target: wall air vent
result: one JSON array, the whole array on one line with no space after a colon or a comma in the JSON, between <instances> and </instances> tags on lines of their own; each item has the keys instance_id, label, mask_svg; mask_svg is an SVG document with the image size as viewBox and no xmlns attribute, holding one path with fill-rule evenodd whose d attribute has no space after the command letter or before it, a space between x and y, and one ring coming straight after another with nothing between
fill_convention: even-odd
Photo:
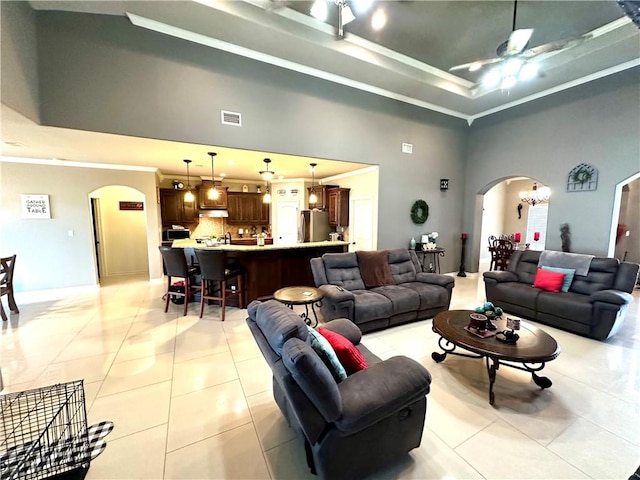
<instances>
[{"instance_id":1,"label":"wall air vent","mask_svg":"<svg viewBox=\"0 0 640 480\"><path fill-rule=\"evenodd\" d=\"M226 125L241 126L241 115L240 113L221 110L221 123Z\"/></svg>"}]
</instances>

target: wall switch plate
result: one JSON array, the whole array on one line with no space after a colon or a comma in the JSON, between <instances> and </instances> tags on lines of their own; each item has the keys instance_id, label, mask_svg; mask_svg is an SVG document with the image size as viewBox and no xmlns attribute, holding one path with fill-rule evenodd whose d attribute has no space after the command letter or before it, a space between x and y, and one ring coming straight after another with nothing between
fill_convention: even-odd
<instances>
[{"instance_id":1,"label":"wall switch plate","mask_svg":"<svg viewBox=\"0 0 640 480\"><path fill-rule=\"evenodd\" d=\"M402 143L402 153L412 154L413 146L412 144L408 143Z\"/></svg>"}]
</instances>

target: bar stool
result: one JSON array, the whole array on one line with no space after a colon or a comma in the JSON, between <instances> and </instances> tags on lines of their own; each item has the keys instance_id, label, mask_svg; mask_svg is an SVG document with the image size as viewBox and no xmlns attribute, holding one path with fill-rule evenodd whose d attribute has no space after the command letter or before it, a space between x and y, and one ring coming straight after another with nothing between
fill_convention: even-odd
<instances>
[{"instance_id":1,"label":"bar stool","mask_svg":"<svg viewBox=\"0 0 640 480\"><path fill-rule=\"evenodd\" d=\"M200 267L201 277L201 301L200 318L202 318L205 304L205 300L221 301L221 320L225 321L225 316L226 302L228 297L237 296L240 309L244 308L243 297L243 271L241 267L235 266L231 269L227 268L225 251L219 250L212 250L196 249L195 254ZM229 287L226 281L238 277L237 288Z\"/></svg>"},{"instance_id":2,"label":"bar stool","mask_svg":"<svg viewBox=\"0 0 640 480\"><path fill-rule=\"evenodd\" d=\"M166 297L165 313L169 308L170 295L185 297L183 316L187 314L188 303L193 294L199 290L194 278L198 273L198 267L188 266L183 248L177 248L158 246L163 258L165 271L168 279ZM183 278L185 283L185 288L184 293L170 290L172 277Z\"/></svg>"},{"instance_id":3,"label":"bar stool","mask_svg":"<svg viewBox=\"0 0 640 480\"><path fill-rule=\"evenodd\" d=\"M3 321L7 321L7 317L2 306L1 299L2 296L7 295L8 299L8 304L11 311L15 313L19 313L19 310L15 301L13 286L13 277L16 255L0 259L0 315Z\"/></svg>"}]
</instances>

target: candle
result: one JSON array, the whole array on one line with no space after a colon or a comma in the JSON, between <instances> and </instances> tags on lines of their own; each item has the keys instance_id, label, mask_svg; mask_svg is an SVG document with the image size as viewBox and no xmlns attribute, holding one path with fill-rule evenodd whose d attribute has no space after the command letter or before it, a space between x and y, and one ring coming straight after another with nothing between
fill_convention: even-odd
<instances>
[{"instance_id":1,"label":"candle","mask_svg":"<svg viewBox=\"0 0 640 480\"><path fill-rule=\"evenodd\" d=\"M461 239L463 239L463 240L468 238L468 237L467 233L461 233Z\"/></svg>"},{"instance_id":2,"label":"candle","mask_svg":"<svg viewBox=\"0 0 640 480\"><path fill-rule=\"evenodd\" d=\"M540 237L540 232L534 232L534 241L539 241Z\"/></svg>"},{"instance_id":3,"label":"candle","mask_svg":"<svg viewBox=\"0 0 640 480\"><path fill-rule=\"evenodd\" d=\"M516 243L519 243L521 240L521 234L520 232L516 232L514 235L514 239Z\"/></svg>"}]
</instances>

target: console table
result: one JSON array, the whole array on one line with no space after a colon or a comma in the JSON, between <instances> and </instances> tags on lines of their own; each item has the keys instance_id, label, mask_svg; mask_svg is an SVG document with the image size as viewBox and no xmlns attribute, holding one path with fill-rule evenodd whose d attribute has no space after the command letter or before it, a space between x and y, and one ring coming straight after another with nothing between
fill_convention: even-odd
<instances>
[{"instance_id":1,"label":"console table","mask_svg":"<svg viewBox=\"0 0 640 480\"><path fill-rule=\"evenodd\" d=\"M423 272L436 273L440 273L440 265L439 258L445 256L445 248L436 247L435 249L427 250L422 250L420 243L416 247L415 252L421 262Z\"/></svg>"}]
</instances>

